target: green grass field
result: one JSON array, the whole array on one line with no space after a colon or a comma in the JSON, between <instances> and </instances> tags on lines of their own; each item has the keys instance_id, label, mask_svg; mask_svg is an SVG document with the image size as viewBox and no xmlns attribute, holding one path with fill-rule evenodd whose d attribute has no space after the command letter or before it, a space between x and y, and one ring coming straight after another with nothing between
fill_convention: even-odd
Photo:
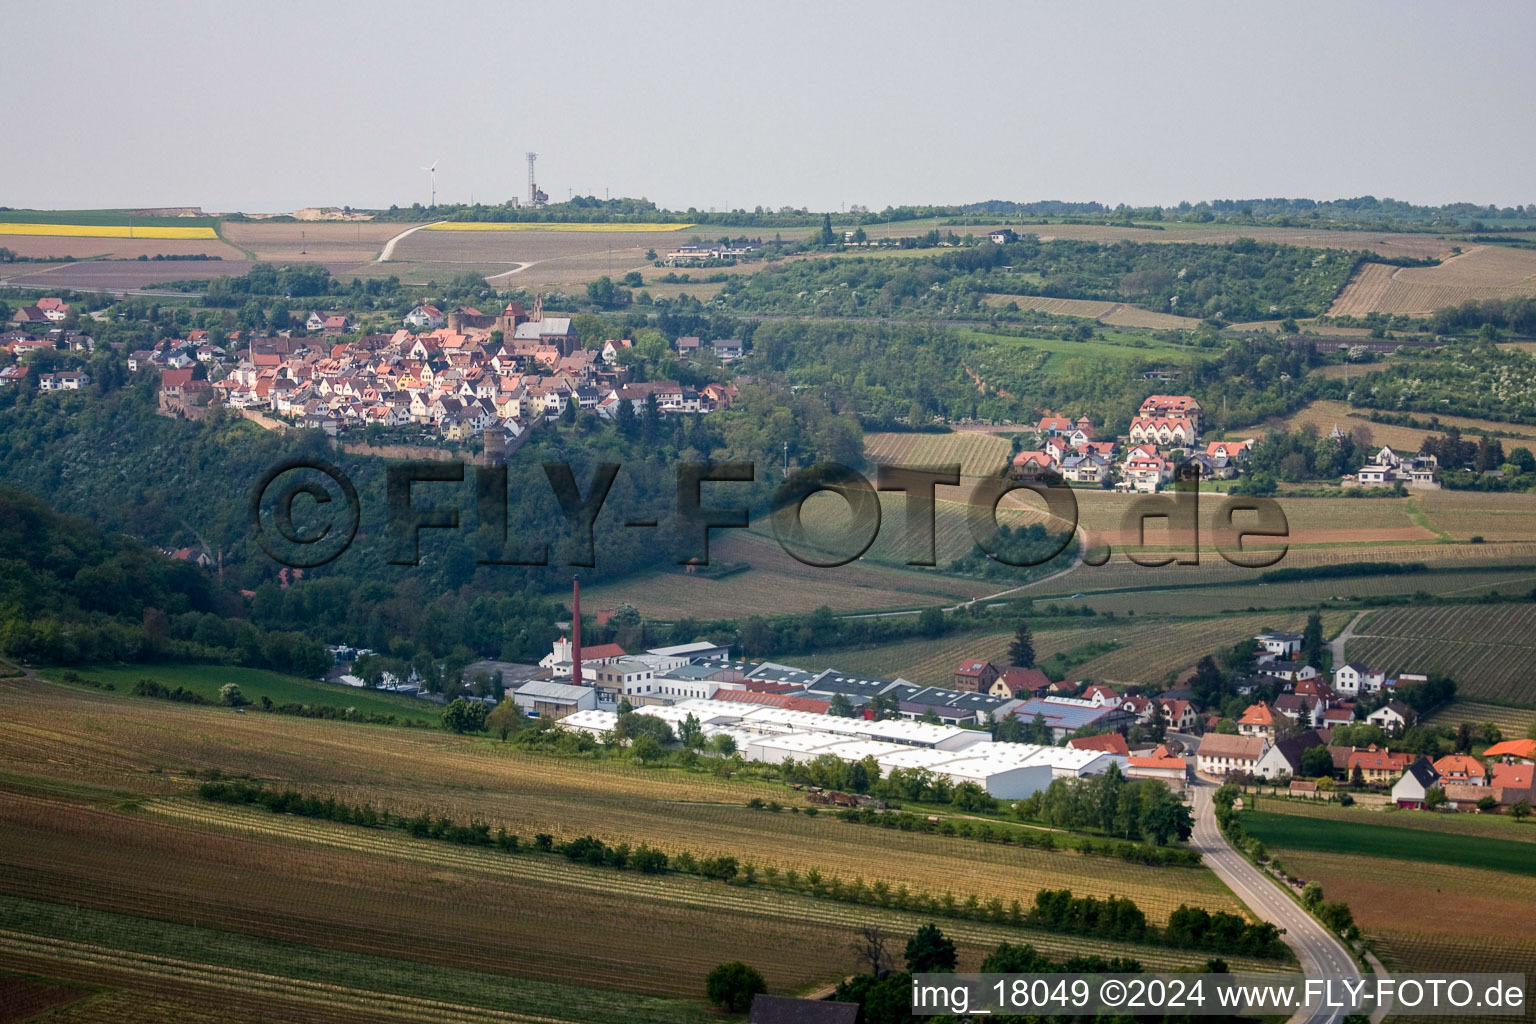
<instances>
[{"instance_id":1,"label":"green grass field","mask_svg":"<svg viewBox=\"0 0 1536 1024\"><path fill-rule=\"evenodd\" d=\"M359 714L389 715L436 724L440 712L435 704L417 698L303 679L266 670L216 665L153 664L149 665L91 666L79 670L80 676L103 683L113 683L118 693L129 693L136 682L142 679L152 679L171 688L182 687L214 701L219 700L219 690L226 683L237 683L248 702L259 703L264 695L277 704L296 702L307 704L355 708Z\"/></svg>"},{"instance_id":2,"label":"green grass field","mask_svg":"<svg viewBox=\"0 0 1536 1024\"><path fill-rule=\"evenodd\" d=\"M1199 351L1161 339L1150 331L1100 330L1093 341L1082 342L1040 337L1017 337L993 334L982 330L961 329L960 333L971 341L987 345L1002 359L1014 357L1020 352L1029 350L1050 353L1043 365L1044 373L1060 372L1072 358L1126 361L1141 358L1167 358L1177 355L1186 358Z\"/></svg>"},{"instance_id":3,"label":"green grass field","mask_svg":"<svg viewBox=\"0 0 1536 1024\"><path fill-rule=\"evenodd\" d=\"M1244 831L1269 846L1329 853L1346 853L1482 869L1536 877L1536 859L1528 842L1449 833L1275 813L1261 810L1244 813L1242 820Z\"/></svg>"},{"instance_id":4,"label":"green grass field","mask_svg":"<svg viewBox=\"0 0 1536 1024\"><path fill-rule=\"evenodd\" d=\"M220 221L214 217L163 217L134 215L124 209L104 209L100 210L8 210L0 211L0 221L11 223L29 223L104 226L116 226L120 225L172 227L216 227Z\"/></svg>"}]
</instances>

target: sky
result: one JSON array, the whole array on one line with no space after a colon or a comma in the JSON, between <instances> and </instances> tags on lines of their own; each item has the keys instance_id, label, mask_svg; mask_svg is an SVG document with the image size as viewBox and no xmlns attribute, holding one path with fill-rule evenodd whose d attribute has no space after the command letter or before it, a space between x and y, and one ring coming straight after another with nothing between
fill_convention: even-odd
<instances>
[{"instance_id":1,"label":"sky","mask_svg":"<svg viewBox=\"0 0 1536 1024\"><path fill-rule=\"evenodd\" d=\"M0 206L52 208L200 206L210 211L281 212L307 206L428 203L435 160L439 202L498 202L527 193L526 150L538 151L538 183L555 200L575 194L644 196L667 208L840 207L1040 199L1171 205L1182 200L1372 195L1428 204L1462 201L1503 205L1535 203L1536 5L1391 2L1161 3L584 3L365 3L39 2L4 0L7 58L0 61Z\"/></svg>"}]
</instances>

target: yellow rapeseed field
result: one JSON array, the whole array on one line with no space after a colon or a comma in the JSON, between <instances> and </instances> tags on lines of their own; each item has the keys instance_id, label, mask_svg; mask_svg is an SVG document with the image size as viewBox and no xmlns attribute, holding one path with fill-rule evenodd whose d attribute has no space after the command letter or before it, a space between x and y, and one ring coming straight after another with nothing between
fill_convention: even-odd
<instances>
[{"instance_id":1,"label":"yellow rapeseed field","mask_svg":"<svg viewBox=\"0 0 1536 1024\"><path fill-rule=\"evenodd\" d=\"M213 228L204 226L174 227L164 226L88 225L21 223L0 223L0 235L121 238L152 239L217 239L218 235Z\"/></svg>"},{"instance_id":2,"label":"yellow rapeseed field","mask_svg":"<svg viewBox=\"0 0 1536 1024\"><path fill-rule=\"evenodd\" d=\"M579 232L623 232L678 231L694 226L688 223L631 223L609 222L469 222L443 221L426 226L428 230L457 231L556 231Z\"/></svg>"}]
</instances>

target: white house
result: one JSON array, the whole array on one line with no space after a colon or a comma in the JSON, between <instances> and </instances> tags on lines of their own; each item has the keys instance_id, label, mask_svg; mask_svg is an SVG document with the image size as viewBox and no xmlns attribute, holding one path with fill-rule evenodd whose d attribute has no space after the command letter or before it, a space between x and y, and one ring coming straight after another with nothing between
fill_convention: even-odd
<instances>
[{"instance_id":1,"label":"white house","mask_svg":"<svg viewBox=\"0 0 1536 1024\"><path fill-rule=\"evenodd\" d=\"M1358 663L1348 663L1334 670L1334 688L1337 693L1351 695L1377 693L1385 683L1385 673L1373 670Z\"/></svg>"},{"instance_id":2,"label":"white house","mask_svg":"<svg viewBox=\"0 0 1536 1024\"><path fill-rule=\"evenodd\" d=\"M409 327L435 329L442 327L445 322L444 316L437 307L427 304L419 304L404 316L403 323Z\"/></svg>"},{"instance_id":3,"label":"white house","mask_svg":"<svg viewBox=\"0 0 1536 1024\"><path fill-rule=\"evenodd\" d=\"M1266 653L1283 658L1300 651L1304 640L1303 634L1299 632L1277 630L1256 636L1255 639Z\"/></svg>"},{"instance_id":4,"label":"white house","mask_svg":"<svg viewBox=\"0 0 1536 1024\"><path fill-rule=\"evenodd\" d=\"M1367 716L1367 721L1380 727L1389 732L1399 732L1409 726L1416 716L1411 708L1397 700L1391 700Z\"/></svg>"},{"instance_id":5,"label":"white house","mask_svg":"<svg viewBox=\"0 0 1536 1024\"><path fill-rule=\"evenodd\" d=\"M1423 809L1428 790L1440 784L1440 775L1426 758L1421 757L1408 767L1402 776L1393 786L1391 792L1393 803L1400 808Z\"/></svg>"}]
</instances>

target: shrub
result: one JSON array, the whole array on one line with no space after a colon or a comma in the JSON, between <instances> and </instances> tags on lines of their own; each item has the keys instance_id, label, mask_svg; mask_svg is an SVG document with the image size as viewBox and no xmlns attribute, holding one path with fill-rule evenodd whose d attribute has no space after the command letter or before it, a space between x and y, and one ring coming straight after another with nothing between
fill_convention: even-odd
<instances>
[{"instance_id":1,"label":"shrub","mask_svg":"<svg viewBox=\"0 0 1536 1024\"><path fill-rule=\"evenodd\" d=\"M711 1003L731 1013L743 1013L749 1009L755 995L766 992L766 983L758 971L738 961L719 965L706 976L706 993Z\"/></svg>"}]
</instances>

